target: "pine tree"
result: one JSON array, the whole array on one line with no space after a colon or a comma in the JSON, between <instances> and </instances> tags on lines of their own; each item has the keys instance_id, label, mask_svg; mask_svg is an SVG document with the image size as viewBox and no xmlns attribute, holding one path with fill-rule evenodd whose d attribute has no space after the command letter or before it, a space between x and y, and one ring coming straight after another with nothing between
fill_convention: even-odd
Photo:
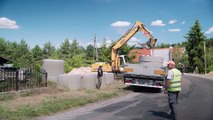
<instances>
[{"instance_id":1,"label":"pine tree","mask_svg":"<svg viewBox=\"0 0 213 120\"><path fill-rule=\"evenodd\" d=\"M5 57L6 45L6 43L5 39L1 38L0 39L0 57Z\"/></svg>"},{"instance_id":2,"label":"pine tree","mask_svg":"<svg viewBox=\"0 0 213 120\"><path fill-rule=\"evenodd\" d=\"M70 55L71 51L70 47L71 45L69 41L69 39L65 39L64 43L63 41L62 44L59 49L59 54L58 52L59 59L63 59L63 60L67 59L71 57Z\"/></svg>"},{"instance_id":3,"label":"pine tree","mask_svg":"<svg viewBox=\"0 0 213 120\"><path fill-rule=\"evenodd\" d=\"M37 45L31 50L32 52L32 56L35 63L41 63L41 61L43 58L43 53L41 48Z\"/></svg>"},{"instance_id":4,"label":"pine tree","mask_svg":"<svg viewBox=\"0 0 213 120\"><path fill-rule=\"evenodd\" d=\"M75 40L71 43L70 47L71 53L70 52L71 57L75 56L76 55L82 54L84 51L83 47L80 46L77 40Z\"/></svg>"},{"instance_id":5,"label":"pine tree","mask_svg":"<svg viewBox=\"0 0 213 120\"><path fill-rule=\"evenodd\" d=\"M44 58L48 58L52 56L55 51L55 47L51 44L50 40L49 42L45 43L43 49L43 53L44 57L43 55Z\"/></svg>"},{"instance_id":6,"label":"pine tree","mask_svg":"<svg viewBox=\"0 0 213 120\"><path fill-rule=\"evenodd\" d=\"M93 60L94 54L94 49L93 45L89 44L91 45L88 45L85 52L86 52L86 59L91 60Z\"/></svg>"},{"instance_id":7,"label":"pine tree","mask_svg":"<svg viewBox=\"0 0 213 120\"><path fill-rule=\"evenodd\" d=\"M186 50L186 51L188 55L189 66L187 67L189 67L189 71L191 72L195 71L196 67L198 68L199 73L203 73L204 71L204 55L203 44L205 40L205 37L201 29L201 28L200 24L198 20L196 20L193 26L192 26L190 31L186 34L185 38L187 39Z\"/></svg>"},{"instance_id":8,"label":"pine tree","mask_svg":"<svg viewBox=\"0 0 213 120\"><path fill-rule=\"evenodd\" d=\"M110 62L111 54L110 46L109 48L106 42L106 40L104 40L101 44L101 46L98 50L98 60L102 62Z\"/></svg>"}]
</instances>

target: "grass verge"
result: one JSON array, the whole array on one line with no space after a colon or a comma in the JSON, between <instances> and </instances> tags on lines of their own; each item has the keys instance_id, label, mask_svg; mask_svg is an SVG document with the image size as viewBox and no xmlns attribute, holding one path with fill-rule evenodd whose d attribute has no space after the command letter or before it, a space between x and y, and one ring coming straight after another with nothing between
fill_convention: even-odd
<instances>
[{"instance_id":1,"label":"grass verge","mask_svg":"<svg viewBox=\"0 0 213 120\"><path fill-rule=\"evenodd\" d=\"M50 88L53 90L46 90L49 92L41 94L37 95L29 95L31 96L24 95L17 99L21 99L20 101L27 101L22 103L13 105L13 102L17 101L16 100L16 99L10 100L7 101L7 100L0 102L0 119L7 120L25 120L44 115L49 115L57 112L66 110L72 108L81 106L89 103L93 103L102 100L111 98L127 92L123 90L123 84L117 81L113 84L105 87L99 90L92 89L92 90L69 91L65 90L65 91L61 90L61 89L57 91L56 88ZM29 100L38 100L35 102L29 103Z\"/></svg>"}]
</instances>

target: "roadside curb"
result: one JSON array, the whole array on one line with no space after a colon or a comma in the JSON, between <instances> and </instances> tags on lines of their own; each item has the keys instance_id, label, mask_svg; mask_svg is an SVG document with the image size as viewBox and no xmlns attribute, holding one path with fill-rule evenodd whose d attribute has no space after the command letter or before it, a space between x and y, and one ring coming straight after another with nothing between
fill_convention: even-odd
<instances>
[{"instance_id":1,"label":"roadside curb","mask_svg":"<svg viewBox=\"0 0 213 120\"><path fill-rule=\"evenodd\" d=\"M213 80L213 77L202 74L196 74L188 73L184 73L184 75L194 76L202 78L204 78L208 79Z\"/></svg>"}]
</instances>

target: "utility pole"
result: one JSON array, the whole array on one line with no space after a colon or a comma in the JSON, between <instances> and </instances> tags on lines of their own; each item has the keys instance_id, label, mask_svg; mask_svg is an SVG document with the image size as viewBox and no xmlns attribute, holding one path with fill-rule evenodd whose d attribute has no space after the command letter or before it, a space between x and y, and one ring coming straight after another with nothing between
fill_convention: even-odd
<instances>
[{"instance_id":1,"label":"utility pole","mask_svg":"<svg viewBox=\"0 0 213 120\"><path fill-rule=\"evenodd\" d=\"M98 55L97 46L96 39L96 35L95 33L94 42L94 56L93 56L95 61L99 60L98 59Z\"/></svg>"},{"instance_id":2,"label":"utility pole","mask_svg":"<svg viewBox=\"0 0 213 120\"><path fill-rule=\"evenodd\" d=\"M206 75L206 65L207 67L206 62L206 45L204 40L204 60L205 72Z\"/></svg>"}]
</instances>

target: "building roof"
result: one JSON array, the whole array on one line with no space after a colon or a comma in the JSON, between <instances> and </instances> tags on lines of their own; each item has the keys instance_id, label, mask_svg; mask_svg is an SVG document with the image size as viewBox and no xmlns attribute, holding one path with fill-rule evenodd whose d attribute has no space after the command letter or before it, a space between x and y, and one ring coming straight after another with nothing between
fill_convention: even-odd
<instances>
[{"instance_id":1,"label":"building roof","mask_svg":"<svg viewBox=\"0 0 213 120\"><path fill-rule=\"evenodd\" d=\"M2 65L10 61L10 60L3 57L0 57L0 65Z\"/></svg>"},{"instance_id":2,"label":"building roof","mask_svg":"<svg viewBox=\"0 0 213 120\"><path fill-rule=\"evenodd\" d=\"M149 49L133 49L132 51L131 49L129 56L135 56L135 58L131 61L135 62L139 62L140 55L141 56L150 56L151 54Z\"/></svg>"}]
</instances>

